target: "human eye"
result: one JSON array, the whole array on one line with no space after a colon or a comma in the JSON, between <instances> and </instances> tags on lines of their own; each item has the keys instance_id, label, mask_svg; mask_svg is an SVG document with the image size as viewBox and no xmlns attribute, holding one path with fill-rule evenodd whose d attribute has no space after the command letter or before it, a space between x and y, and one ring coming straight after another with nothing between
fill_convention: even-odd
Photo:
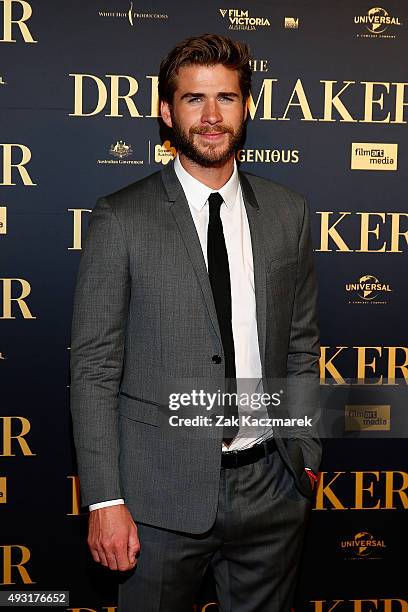
<instances>
[{"instance_id":1,"label":"human eye","mask_svg":"<svg viewBox=\"0 0 408 612\"><path fill-rule=\"evenodd\" d=\"M189 104L196 104L200 102L201 102L202 98L198 96L194 96L189 98L188 101Z\"/></svg>"}]
</instances>

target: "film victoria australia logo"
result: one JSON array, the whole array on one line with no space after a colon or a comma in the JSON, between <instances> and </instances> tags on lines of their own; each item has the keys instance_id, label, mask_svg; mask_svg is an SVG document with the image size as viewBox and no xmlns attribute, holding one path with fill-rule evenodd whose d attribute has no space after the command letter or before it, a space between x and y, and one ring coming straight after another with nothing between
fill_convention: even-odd
<instances>
[{"instance_id":1,"label":"film victoria australia logo","mask_svg":"<svg viewBox=\"0 0 408 612\"><path fill-rule=\"evenodd\" d=\"M260 27L270 27L270 23L269 19L263 16L256 16L250 15L249 10L233 8L220 8L219 12L222 18L226 20L229 24L228 29L233 30L255 30Z\"/></svg>"},{"instance_id":2,"label":"film victoria australia logo","mask_svg":"<svg viewBox=\"0 0 408 612\"><path fill-rule=\"evenodd\" d=\"M366 14L358 15L354 16L354 24L366 26L364 30L355 35L359 38L396 38L395 32L398 27L402 25L399 17L394 15L390 15L383 7L373 7L368 10Z\"/></svg>"}]
</instances>

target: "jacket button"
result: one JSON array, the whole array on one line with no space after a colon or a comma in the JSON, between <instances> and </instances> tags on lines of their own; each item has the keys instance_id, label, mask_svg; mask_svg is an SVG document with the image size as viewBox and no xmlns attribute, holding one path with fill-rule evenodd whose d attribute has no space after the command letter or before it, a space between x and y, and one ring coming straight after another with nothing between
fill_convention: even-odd
<instances>
[{"instance_id":1,"label":"jacket button","mask_svg":"<svg viewBox=\"0 0 408 612\"><path fill-rule=\"evenodd\" d=\"M212 356L212 362L218 364L220 364L222 360L222 357L219 355L217 354Z\"/></svg>"}]
</instances>

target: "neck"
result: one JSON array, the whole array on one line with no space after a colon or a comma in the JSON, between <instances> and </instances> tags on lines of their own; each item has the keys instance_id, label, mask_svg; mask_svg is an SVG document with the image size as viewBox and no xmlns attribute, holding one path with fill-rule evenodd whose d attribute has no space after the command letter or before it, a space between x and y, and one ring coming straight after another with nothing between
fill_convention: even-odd
<instances>
[{"instance_id":1,"label":"neck","mask_svg":"<svg viewBox=\"0 0 408 612\"><path fill-rule=\"evenodd\" d=\"M213 167L204 167L194 162L183 154L180 153L179 158L182 165L185 170L196 179L212 189L217 190L224 186L232 175L234 168L234 156L231 156L231 158L221 166Z\"/></svg>"}]
</instances>

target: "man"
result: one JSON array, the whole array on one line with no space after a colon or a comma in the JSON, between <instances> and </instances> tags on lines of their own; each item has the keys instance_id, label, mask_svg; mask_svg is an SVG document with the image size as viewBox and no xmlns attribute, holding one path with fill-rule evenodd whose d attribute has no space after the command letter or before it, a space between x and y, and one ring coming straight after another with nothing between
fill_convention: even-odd
<instances>
[{"instance_id":1,"label":"man","mask_svg":"<svg viewBox=\"0 0 408 612\"><path fill-rule=\"evenodd\" d=\"M183 40L162 62L158 79L162 121L173 130L178 157L160 171L98 201L93 211L78 275L72 330L72 410L83 503L90 506L89 544L94 560L114 570L133 570L119 589L120 611L189 611L208 565L213 569L221 611L245 611L286 612L290 610L304 528L320 458L320 443L302 428L295 429L285 438L265 420L250 431L244 426L206 429L177 431L164 422L162 390L167 382L197 390L205 386L234 393L247 384L252 391L268 391L271 379L317 382L319 355L315 284L307 208L301 196L271 181L238 172L234 154L243 136L251 78L247 46L214 34ZM244 410L239 401L229 401L222 407L232 420ZM273 416L276 408L268 406L262 414Z\"/></svg>"}]
</instances>

